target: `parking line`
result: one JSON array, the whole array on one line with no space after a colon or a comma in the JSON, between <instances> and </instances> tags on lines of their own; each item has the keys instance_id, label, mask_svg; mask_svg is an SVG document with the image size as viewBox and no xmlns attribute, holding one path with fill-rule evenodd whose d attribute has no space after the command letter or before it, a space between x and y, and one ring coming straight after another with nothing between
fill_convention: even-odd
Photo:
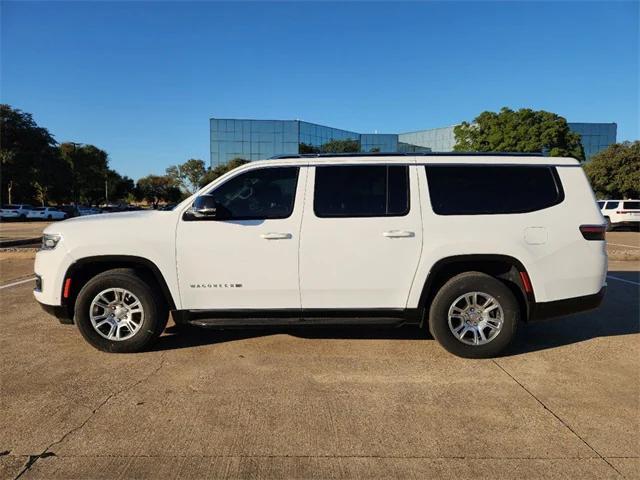
<instances>
[{"instance_id":1,"label":"parking line","mask_svg":"<svg viewBox=\"0 0 640 480\"><path fill-rule=\"evenodd\" d=\"M0 290L8 288L22 284L29 282L34 281L36 277L32 277L27 279L26 279L15 282L5 285L0 286Z\"/></svg>"},{"instance_id":2,"label":"parking line","mask_svg":"<svg viewBox=\"0 0 640 480\"><path fill-rule=\"evenodd\" d=\"M607 242L608 245L621 246L625 247L632 248L640 249L640 246L636 246L621 244Z\"/></svg>"},{"instance_id":3,"label":"parking line","mask_svg":"<svg viewBox=\"0 0 640 480\"><path fill-rule=\"evenodd\" d=\"M640 286L640 283L625 279L609 275L607 275L607 278L619 281L626 283L629 283L635 285Z\"/></svg>"}]
</instances>

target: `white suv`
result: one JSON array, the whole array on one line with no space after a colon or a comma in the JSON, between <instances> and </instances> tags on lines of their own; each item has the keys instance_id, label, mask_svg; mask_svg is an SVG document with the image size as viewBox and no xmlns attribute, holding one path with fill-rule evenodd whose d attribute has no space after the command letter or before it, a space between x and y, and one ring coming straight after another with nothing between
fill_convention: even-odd
<instances>
[{"instance_id":1,"label":"white suv","mask_svg":"<svg viewBox=\"0 0 640 480\"><path fill-rule=\"evenodd\" d=\"M623 226L638 227L640 224L640 200L599 200L598 203L607 225L608 230L611 230L617 227Z\"/></svg>"},{"instance_id":2,"label":"white suv","mask_svg":"<svg viewBox=\"0 0 640 480\"><path fill-rule=\"evenodd\" d=\"M73 320L86 340L100 350L132 353L149 347L164 330L170 310L178 326L195 325L209 327L266 324L410 323L427 328L448 351L464 357L491 357L500 353L511 343L519 323L598 307L604 295L607 260L604 238L605 225L580 164L574 159L519 155L368 155L282 157L249 163L222 176L171 211L142 211L76 218L48 226L34 267L38 277L35 295L43 307L68 323Z\"/></svg>"}]
</instances>

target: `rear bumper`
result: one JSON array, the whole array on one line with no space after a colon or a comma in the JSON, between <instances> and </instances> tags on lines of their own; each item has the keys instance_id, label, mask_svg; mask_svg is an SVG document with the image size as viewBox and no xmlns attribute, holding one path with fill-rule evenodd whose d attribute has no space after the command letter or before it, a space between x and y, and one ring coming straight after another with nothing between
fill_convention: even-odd
<instances>
[{"instance_id":1,"label":"rear bumper","mask_svg":"<svg viewBox=\"0 0 640 480\"><path fill-rule=\"evenodd\" d=\"M562 316L583 312L595 309L601 304L606 292L606 286L603 286L601 290L595 294L584 296L565 299L549 302L537 302L532 305L529 316L529 321L537 321Z\"/></svg>"}]
</instances>

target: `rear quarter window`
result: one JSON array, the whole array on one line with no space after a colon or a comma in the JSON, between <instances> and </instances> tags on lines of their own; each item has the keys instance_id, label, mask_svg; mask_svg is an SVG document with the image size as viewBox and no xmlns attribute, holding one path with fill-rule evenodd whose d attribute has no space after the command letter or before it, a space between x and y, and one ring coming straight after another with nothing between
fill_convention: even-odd
<instances>
[{"instance_id":1,"label":"rear quarter window","mask_svg":"<svg viewBox=\"0 0 640 480\"><path fill-rule=\"evenodd\" d=\"M640 201L624 201L623 204L623 209L632 210L640 210Z\"/></svg>"},{"instance_id":2,"label":"rear quarter window","mask_svg":"<svg viewBox=\"0 0 640 480\"><path fill-rule=\"evenodd\" d=\"M564 194L560 180L555 167L547 166L456 165L426 165L426 171L429 191L432 207L436 214L443 215L515 214L541 210L561 203L564 199Z\"/></svg>"}]
</instances>

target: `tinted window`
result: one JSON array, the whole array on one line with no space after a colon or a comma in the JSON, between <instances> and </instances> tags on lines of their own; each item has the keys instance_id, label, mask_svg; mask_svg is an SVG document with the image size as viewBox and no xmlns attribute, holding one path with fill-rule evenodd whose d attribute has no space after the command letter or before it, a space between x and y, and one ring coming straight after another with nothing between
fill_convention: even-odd
<instances>
[{"instance_id":1,"label":"tinted window","mask_svg":"<svg viewBox=\"0 0 640 480\"><path fill-rule=\"evenodd\" d=\"M562 202L564 195L554 167L540 166L443 166L426 165L429 192L432 206L435 213L442 215L505 214L512 213L524 213L547 208Z\"/></svg>"},{"instance_id":2,"label":"tinted window","mask_svg":"<svg viewBox=\"0 0 640 480\"><path fill-rule=\"evenodd\" d=\"M640 209L640 201L626 201L624 202L623 203L623 209L629 209L636 210Z\"/></svg>"},{"instance_id":3,"label":"tinted window","mask_svg":"<svg viewBox=\"0 0 640 480\"><path fill-rule=\"evenodd\" d=\"M298 167L279 167L256 169L236 176L209 193L215 200L229 211L230 219L236 220L285 218L291 215L293 208L298 176Z\"/></svg>"},{"instance_id":4,"label":"tinted window","mask_svg":"<svg viewBox=\"0 0 640 480\"><path fill-rule=\"evenodd\" d=\"M617 201L610 201L606 203L605 209L614 209L618 207L619 206L619 202Z\"/></svg>"},{"instance_id":5,"label":"tinted window","mask_svg":"<svg viewBox=\"0 0 640 480\"><path fill-rule=\"evenodd\" d=\"M605 203L604 201L598 201L597 203L599 208L602 209L604 207Z\"/></svg>"},{"instance_id":6,"label":"tinted window","mask_svg":"<svg viewBox=\"0 0 640 480\"><path fill-rule=\"evenodd\" d=\"M359 165L357 166L336 166L316 167L315 176L314 210L317 217L361 217L384 216L401 216L407 214L409 210L408 166L399 166Z\"/></svg>"}]
</instances>

